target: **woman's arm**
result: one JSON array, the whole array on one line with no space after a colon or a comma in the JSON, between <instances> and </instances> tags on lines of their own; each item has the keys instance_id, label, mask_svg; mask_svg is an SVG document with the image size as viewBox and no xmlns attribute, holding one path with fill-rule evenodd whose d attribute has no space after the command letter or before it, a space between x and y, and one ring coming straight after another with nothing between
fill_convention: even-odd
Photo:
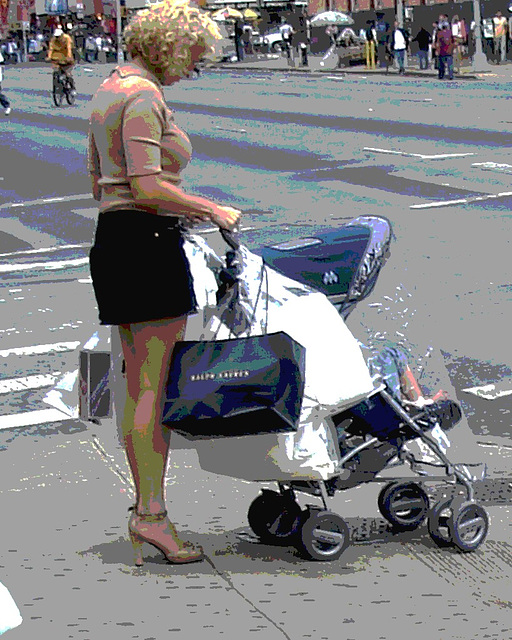
<instances>
[{"instance_id":1,"label":"woman's arm","mask_svg":"<svg viewBox=\"0 0 512 640\"><path fill-rule=\"evenodd\" d=\"M219 205L205 198L187 194L177 186L161 178L159 173L150 175L133 177L129 179L132 193L136 202L141 205L154 207L164 214L175 215L182 215L190 218L209 219L220 227L230 229L235 226L242 212L236 209Z\"/></svg>"},{"instance_id":2,"label":"woman's arm","mask_svg":"<svg viewBox=\"0 0 512 640\"><path fill-rule=\"evenodd\" d=\"M99 181L101 174L99 156L93 135L90 131L89 136L88 161L89 172L91 179L92 193L95 200L100 201L101 199L101 188L99 185Z\"/></svg>"}]
</instances>

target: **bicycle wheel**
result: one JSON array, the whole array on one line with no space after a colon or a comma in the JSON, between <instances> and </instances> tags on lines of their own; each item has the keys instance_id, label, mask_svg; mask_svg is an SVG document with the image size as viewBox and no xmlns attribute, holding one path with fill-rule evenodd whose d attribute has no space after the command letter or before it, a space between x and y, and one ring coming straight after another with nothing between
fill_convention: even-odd
<instances>
[{"instance_id":1,"label":"bicycle wheel","mask_svg":"<svg viewBox=\"0 0 512 640\"><path fill-rule=\"evenodd\" d=\"M65 94L68 105L72 105L75 103L76 97L76 93L73 86L69 80L66 80L65 87Z\"/></svg>"},{"instance_id":2,"label":"bicycle wheel","mask_svg":"<svg viewBox=\"0 0 512 640\"><path fill-rule=\"evenodd\" d=\"M64 88L60 78L54 76L52 95L53 95L53 99L55 106L59 107L62 106L64 95Z\"/></svg>"}]
</instances>

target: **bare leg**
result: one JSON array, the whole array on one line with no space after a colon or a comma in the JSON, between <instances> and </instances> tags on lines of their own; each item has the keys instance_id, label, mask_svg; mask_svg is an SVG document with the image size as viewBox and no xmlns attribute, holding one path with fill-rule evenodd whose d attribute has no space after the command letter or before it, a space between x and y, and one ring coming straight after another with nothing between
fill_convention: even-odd
<instances>
[{"instance_id":1,"label":"bare leg","mask_svg":"<svg viewBox=\"0 0 512 640\"><path fill-rule=\"evenodd\" d=\"M166 379L173 348L177 340L181 338L185 329L186 319L182 318L135 324L120 327L120 334L126 366L127 398L121 427L128 459L136 487L136 506L128 525L130 538L133 545L136 565L143 565L142 543L148 543L161 550L169 561L175 563L195 562L204 558L203 550L182 540L167 517L165 482L171 431L161 424Z\"/></svg>"},{"instance_id":2,"label":"bare leg","mask_svg":"<svg viewBox=\"0 0 512 640\"><path fill-rule=\"evenodd\" d=\"M136 488L136 509L139 514L153 514L165 511L165 478L170 440L170 430L162 426L161 421L163 406L163 396L167 373L174 344L183 336L186 320L182 318L132 324L120 326L120 335L126 367L127 397L122 423L122 430L126 451Z\"/></svg>"}]
</instances>

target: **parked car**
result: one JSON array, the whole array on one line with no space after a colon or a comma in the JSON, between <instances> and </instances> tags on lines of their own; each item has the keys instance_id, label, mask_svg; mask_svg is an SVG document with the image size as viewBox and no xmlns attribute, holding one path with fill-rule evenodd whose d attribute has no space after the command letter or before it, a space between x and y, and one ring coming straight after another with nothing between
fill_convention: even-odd
<instances>
[{"instance_id":1,"label":"parked car","mask_svg":"<svg viewBox=\"0 0 512 640\"><path fill-rule=\"evenodd\" d=\"M274 52L280 52L283 48L283 40L282 35L278 27L277 29L274 29L263 35L258 35L254 37L253 42L253 46L260 48L268 48L268 50Z\"/></svg>"}]
</instances>

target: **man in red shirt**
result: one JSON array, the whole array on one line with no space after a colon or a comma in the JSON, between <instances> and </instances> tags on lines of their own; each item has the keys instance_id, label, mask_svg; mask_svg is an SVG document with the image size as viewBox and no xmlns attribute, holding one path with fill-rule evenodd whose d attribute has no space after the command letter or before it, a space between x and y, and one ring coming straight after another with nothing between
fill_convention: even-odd
<instances>
[{"instance_id":1,"label":"man in red shirt","mask_svg":"<svg viewBox=\"0 0 512 640\"><path fill-rule=\"evenodd\" d=\"M443 79L445 75L445 71L447 71L449 80L453 80L453 54L456 44L450 25L447 21L439 23L439 28L436 35L435 46L435 51L439 61L438 74L439 79Z\"/></svg>"}]
</instances>

